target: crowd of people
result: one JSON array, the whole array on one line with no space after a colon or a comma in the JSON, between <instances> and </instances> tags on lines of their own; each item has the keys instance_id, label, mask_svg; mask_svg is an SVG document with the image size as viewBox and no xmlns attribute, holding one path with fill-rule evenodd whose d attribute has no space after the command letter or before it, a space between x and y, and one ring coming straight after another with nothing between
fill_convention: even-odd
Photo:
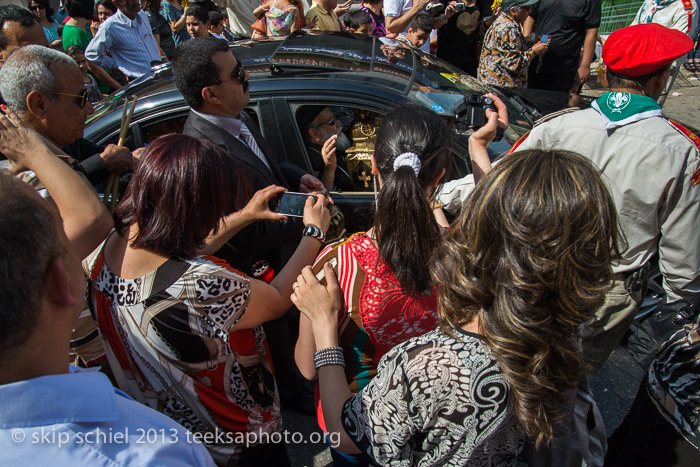
<instances>
[{"instance_id":1,"label":"crowd of people","mask_svg":"<svg viewBox=\"0 0 700 467\"><path fill-rule=\"evenodd\" d=\"M657 255L667 301L692 300L700 293L700 255L696 235L700 210L700 139L665 116L657 102L680 58L693 51L693 9L684 9L687 32L658 25L641 8L637 24L614 32L601 48L611 89L585 110L572 109L544 117L494 164L486 148L508 124L507 106L494 93L484 126L474 128L468 140L473 175L445 183L444 176L452 162L452 122L421 105L398 105L382 117L371 158L375 203L371 228L329 243L333 188L348 183L347 166L334 154L343 126L330 107L306 105L296 115L317 177L276 153L245 109L249 102L249 74L228 43L241 37L285 35L306 27L371 34L429 49L434 35L438 55L491 84L569 92L587 82L601 9L596 1L504 0L493 16L479 1L365 0L359 10L332 0L267 0L258 6L232 0L182 5L176 0L65 0L55 13L47 0L30 0L29 7L0 5L0 151L6 159L0 174L0 401L0 458L6 464L109 465L291 465L283 436L282 406L314 414L329 443L334 465L627 465L697 465L700 461L699 318L660 346L627 419L607 442L588 443L595 406L579 420L581 394L628 329L644 294L650 265ZM164 61L171 61L174 82L190 109L182 133L166 134L135 151L113 144L101 147L83 138L86 119L103 93L128 83ZM128 171L132 176L112 216L92 188ZM285 191L308 194L301 218L275 212Z\"/></svg>"}]
</instances>

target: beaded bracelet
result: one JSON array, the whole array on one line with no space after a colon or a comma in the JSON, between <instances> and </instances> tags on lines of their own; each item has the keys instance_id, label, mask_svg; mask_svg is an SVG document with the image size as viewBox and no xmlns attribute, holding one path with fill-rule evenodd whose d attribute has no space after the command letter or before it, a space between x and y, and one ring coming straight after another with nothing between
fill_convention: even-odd
<instances>
[{"instance_id":1,"label":"beaded bracelet","mask_svg":"<svg viewBox=\"0 0 700 467\"><path fill-rule=\"evenodd\" d=\"M314 360L315 368L318 369L323 366L334 365L338 365L345 366L343 351L342 347L330 347L318 350L314 355Z\"/></svg>"}]
</instances>

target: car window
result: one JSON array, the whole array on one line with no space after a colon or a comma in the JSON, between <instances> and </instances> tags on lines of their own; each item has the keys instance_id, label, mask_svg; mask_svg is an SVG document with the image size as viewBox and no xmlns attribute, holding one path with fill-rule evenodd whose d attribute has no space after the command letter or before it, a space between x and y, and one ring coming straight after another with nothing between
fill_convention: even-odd
<instances>
[{"instance_id":1,"label":"car window","mask_svg":"<svg viewBox=\"0 0 700 467\"><path fill-rule=\"evenodd\" d=\"M353 106L320 103L313 105L296 105L293 113L313 174L323 181L332 179L334 191L359 192L373 192L371 161L377 132L383 116L377 112ZM336 158L337 168L334 174L327 171L322 154L322 146L328 139L336 135Z\"/></svg>"}]
</instances>

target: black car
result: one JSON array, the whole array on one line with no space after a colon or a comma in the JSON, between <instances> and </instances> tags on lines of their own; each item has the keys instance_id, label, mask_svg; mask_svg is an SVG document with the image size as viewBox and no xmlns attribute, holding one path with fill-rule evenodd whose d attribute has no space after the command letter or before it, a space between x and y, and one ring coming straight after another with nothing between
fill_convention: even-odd
<instances>
[{"instance_id":1,"label":"black car","mask_svg":"<svg viewBox=\"0 0 700 467\"><path fill-rule=\"evenodd\" d=\"M333 193L334 202L344 212L347 230L351 232L367 228L367 212L373 200L369 161L375 135L382 118L392 106L409 101L425 106L455 123L454 155L450 179L464 176L471 172L466 141L470 132L453 113L453 107L471 93L497 92L508 108L510 124L503 139L489 148L493 157L503 154L517 138L531 128L537 111L516 96L512 100L441 60L400 43L367 35L300 31L287 37L242 41L232 44L231 49L250 74L250 103L246 110L257 122L268 143L284 157L313 173L296 117L298 110L307 105L329 106L343 124L343 131L353 145L344 152L354 190ZM85 137L100 144L117 143L124 102L136 96L138 101L125 144L132 149L143 146L162 134L181 131L189 110L173 81L170 64L164 64L98 104L86 128Z\"/></svg>"}]
</instances>

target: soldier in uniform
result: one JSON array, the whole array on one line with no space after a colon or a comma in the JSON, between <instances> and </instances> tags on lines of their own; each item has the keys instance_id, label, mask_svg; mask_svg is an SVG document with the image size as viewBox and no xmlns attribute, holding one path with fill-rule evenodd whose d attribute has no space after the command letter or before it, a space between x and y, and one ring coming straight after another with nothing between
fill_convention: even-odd
<instances>
[{"instance_id":1,"label":"soldier in uniform","mask_svg":"<svg viewBox=\"0 0 700 467\"><path fill-rule=\"evenodd\" d=\"M700 218L700 164L698 137L677 123L665 118L661 108L655 100L663 90L672 62L692 49L694 43L686 34L655 24L642 24L621 29L613 33L604 45L603 54L611 89L592 104L592 108L578 111L571 110L545 117L510 150L538 148L575 151L588 158L599 167L613 194L626 242L619 263L614 266L615 280L603 306L585 327L584 354L596 373L627 330L642 299L649 261L658 250L659 264L668 301L690 298L700 291L700 249L697 235Z\"/></svg>"}]
</instances>

